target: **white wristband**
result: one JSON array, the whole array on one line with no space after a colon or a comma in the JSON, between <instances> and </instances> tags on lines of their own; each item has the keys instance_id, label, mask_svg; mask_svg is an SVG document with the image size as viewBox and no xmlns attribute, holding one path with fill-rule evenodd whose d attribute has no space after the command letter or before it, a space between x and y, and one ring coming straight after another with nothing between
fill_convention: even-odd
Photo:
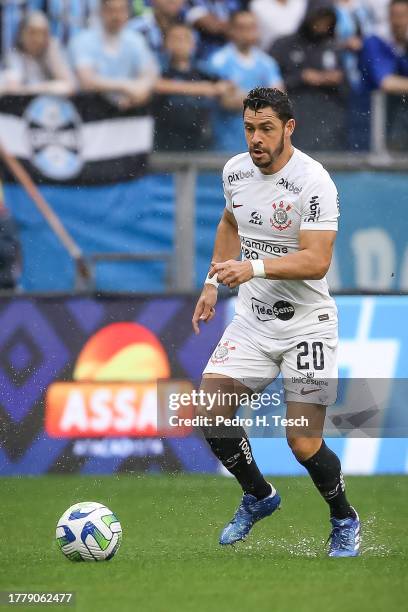
<instances>
[{"instance_id":1,"label":"white wristband","mask_svg":"<svg viewBox=\"0 0 408 612\"><path fill-rule=\"evenodd\" d=\"M210 284L218 288L219 284L220 284L217 280L216 275L210 278L208 274L204 282L204 284Z\"/></svg>"},{"instance_id":2,"label":"white wristband","mask_svg":"<svg viewBox=\"0 0 408 612\"><path fill-rule=\"evenodd\" d=\"M254 277L265 278L266 278L266 275L264 266L264 262L265 261L257 259L259 260L251 260L250 262L252 266L253 270L253 273Z\"/></svg>"}]
</instances>

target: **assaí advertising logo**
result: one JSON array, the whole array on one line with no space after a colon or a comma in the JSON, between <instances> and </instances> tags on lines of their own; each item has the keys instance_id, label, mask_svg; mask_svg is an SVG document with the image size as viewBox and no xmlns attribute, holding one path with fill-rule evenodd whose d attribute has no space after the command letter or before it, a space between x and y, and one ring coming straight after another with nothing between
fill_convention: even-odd
<instances>
[{"instance_id":1,"label":"assa\u00ed advertising logo","mask_svg":"<svg viewBox=\"0 0 408 612\"><path fill-rule=\"evenodd\" d=\"M168 428L158 424L167 422L165 418L160 418L159 410L167 411L166 398L169 392L191 392L191 383L187 381L171 380L170 364L165 349L159 340L150 330L139 324L131 322L121 322L111 324L101 329L89 339L78 356L73 373L73 382L55 382L48 388L45 401L45 428L50 437L77 438L81 437L162 436L180 436L188 434L191 429L181 428ZM190 408L186 407L186 415L190 416Z\"/></svg>"}]
</instances>

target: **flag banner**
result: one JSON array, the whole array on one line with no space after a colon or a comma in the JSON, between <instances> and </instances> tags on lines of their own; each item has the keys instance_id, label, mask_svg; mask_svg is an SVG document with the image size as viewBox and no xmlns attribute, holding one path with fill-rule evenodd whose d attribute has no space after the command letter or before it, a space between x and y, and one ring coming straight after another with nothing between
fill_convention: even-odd
<instances>
[{"instance_id":1,"label":"flag banner","mask_svg":"<svg viewBox=\"0 0 408 612\"><path fill-rule=\"evenodd\" d=\"M148 156L153 146L154 122L148 107L133 108L122 112L106 97L90 94L80 94L70 98L46 95L34 96L4 96L0 98L0 125L1 143L7 150L21 161L38 184L86 185L109 184L137 178L146 173Z\"/></svg>"}]
</instances>

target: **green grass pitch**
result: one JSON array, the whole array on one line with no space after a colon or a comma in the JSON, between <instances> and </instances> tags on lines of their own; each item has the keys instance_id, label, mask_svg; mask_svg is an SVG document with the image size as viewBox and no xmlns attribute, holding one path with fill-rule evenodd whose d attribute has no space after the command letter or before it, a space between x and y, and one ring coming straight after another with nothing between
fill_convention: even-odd
<instances>
[{"instance_id":1,"label":"green grass pitch","mask_svg":"<svg viewBox=\"0 0 408 612\"><path fill-rule=\"evenodd\" d=\"M231 516L240 498L239 488L232 479L199 475L155 476L122 475L109 477L53 476L37 478L0 478L1 498L0 590L75 591L77 599L75 610L83 612L126 611L157 612L235 612L243 610L286 612L342 612L389 611L406 609L408 597L407 565L408 531L407 493L408 477L351 477L347 479L349 497L358 508L363 522L363 554L358 559L328 559L323 551L329 528L326 508L308 478L273 478L283 498L282 510L256 525L246 542L233 547L219 548L218 533ZM75 564L65 559L55 544L55 525L60 515L73 503L86 500L103 502L118 515L123 527L123 543L116 558L109 562Z\"/></svg>"}]
</instances>

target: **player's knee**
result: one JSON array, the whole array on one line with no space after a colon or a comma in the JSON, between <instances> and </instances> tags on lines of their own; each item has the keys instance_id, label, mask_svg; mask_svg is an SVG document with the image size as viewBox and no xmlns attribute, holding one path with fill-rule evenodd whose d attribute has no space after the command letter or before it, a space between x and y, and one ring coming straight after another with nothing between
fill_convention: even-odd
<instances>
[{"instance_id":1,"label":"player's knee","mask_svg":"<svg viewBox=\"0 0 408 612\"><path fill-rule=\"evenodd\" d=\"M218 375L206 374L203 378L194 408L195 416L213 418L220 415L226 418L233 417L237 409L237 402L234 398L238 395L235 391L235 381L229 378Z\"/></svg>"},{"instance_id":2,"label":"player's knee","mask_svg":"<svg viewBox=\"0 0 408 612\"><path fill-rule=\"evenodd\" d=\"M303 437L294 437L288 436L287 439L288 444L294 455L298 461L305 461L317 453L321 445L321 439L317 438Z\"/></svg>"},{"instance_id":3,"label":"player's knee","mask_svg":"<svg viewBox=\"0 0 408 612\"><path fill-rule=\"evenodd\" d=\"M229 416L228 411L221 405L214 401L211 395L204 386L204 392L202 396L199 395L193 411L195 416L202 417L213 418L219 415Z\"/></svg>"}]
</instances>

